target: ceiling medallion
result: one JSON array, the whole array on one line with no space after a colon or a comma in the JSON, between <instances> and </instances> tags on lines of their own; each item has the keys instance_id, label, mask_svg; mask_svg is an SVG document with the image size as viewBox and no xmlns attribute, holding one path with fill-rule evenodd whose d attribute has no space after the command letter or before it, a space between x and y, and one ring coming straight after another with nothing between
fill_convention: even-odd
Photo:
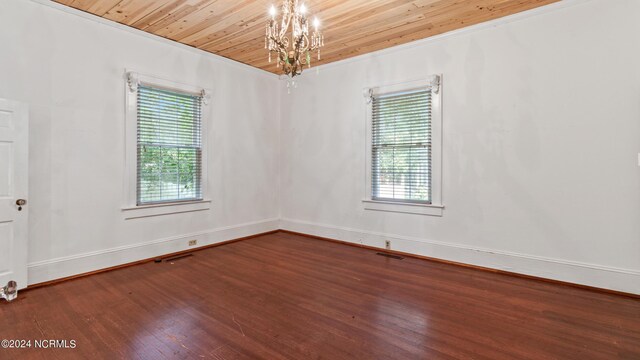
<instances>
[{"instance_id":1,"label":"ceiling medallion","mask_svg":"<svg viewBox=\"0 0 640 360\"><path fill-rule=\"evenodd\" d=\"M309 37L309 25L306 6L303 4L299 4L298 0L284 0L279 12L273 5L269 11L270 17L266 27L265 46L269 53L269 62L271 62L273 52L277 57L276 66L291 78L301 74L304 66L310 67L311 63L311 53L317 51L318 60L320 60L320 49L324 44L324 38L322 34L319 30L319 20L315 17L313 23L314 31ZM280 19L276 19L276 15L280 15Z\"/></svg>"}]
</instances>

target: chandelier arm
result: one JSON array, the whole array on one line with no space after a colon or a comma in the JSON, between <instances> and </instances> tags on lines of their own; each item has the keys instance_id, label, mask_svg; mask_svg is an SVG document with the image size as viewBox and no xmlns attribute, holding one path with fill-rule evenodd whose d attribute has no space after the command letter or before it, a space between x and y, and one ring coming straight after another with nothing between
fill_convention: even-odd
<instances>
[{"instance_id":1,"label":"chandelier arm","mask_svg":"<svg viewBox=\"0 0 640 360\"><path fill-rule=\"evenodd\" d=\"M320 48L320 47L322 47L317 44L311 46L307 49L310 51L314 51Z\"/></svg>"},{"instance_id":2,"label":"chandelier arm","mask_svg":"<svg viewBox=\"0 0 640 360\"><path fill-rule=\"evenodd\" d=\"M299 42L299 51L297 52L298 58L300 62L301 65L306 65L308 64L308 60L306 55L308 51L309 43L308 37L305 35Z\"/></svg>"},{"instance_id":3,"label":"chandelier arm","mask_svg":"<svg viewBox=\"0 0 640 360\"><path fill-rule=\"evenodd\" d=\"M278 34L279 37L281 38L285 36L289 26L290 20L290 15L287 20L285 24L285 20L283 17L282 25L279 33Z\"/></svg>"},{"instance_id":4,"label":"chandelier arm","mask_svg":"<svg viewBox=\"0 0 640 360\"><path fill-rule=\"evenodd\" d=\"M288 47L284 44L278 39L272 36L269 38L281 49L285 49Z\"/></svg>"},{"instance_id":5,"label":"chandelier arm","mask_svg":"<svg viewBox=\"0 0 640 360\"><path fill-rule=\"evenodd\" d=\"M295 46L295 49L298 49L297 53L299 54L305 50L300 47L303 45L303 44L306 37L304 34L302 35L301 35L297 38Z\"/></svg>"},{"instance_id":6,"label":"chandelier arm","mask_svg":"<svg viewBox=\"0 0 640 360\"><path fill-rule=\"evenodd\" d=\"M286 18L283 14L282 22L282 26L279 33L279 37L282 38L285 36L295 12L293 7L294 5L292 2L287 0L287 6L289 10L287 15ZM286 19L286 24L285 22Z\"/></svg>"}]
</instances>

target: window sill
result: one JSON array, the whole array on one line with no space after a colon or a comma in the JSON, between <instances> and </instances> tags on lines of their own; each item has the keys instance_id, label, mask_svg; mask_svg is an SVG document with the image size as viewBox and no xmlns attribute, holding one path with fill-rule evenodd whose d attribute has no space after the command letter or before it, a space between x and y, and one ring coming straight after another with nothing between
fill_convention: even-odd
<instances>
[{"instance_id":1,"label":"window sill","mask_svg":"<svg viewBox=\"0 0 640 360\"><path fill-rule=\"evenodd\" d=\"M364 199L363 201L364 209L369 210L404 213L433 216L443 216L444 205L430 204L425 204L407 203Z\"/></svg>"},{"instance_id":2,"label":"window sill","mask_svg":"<svg viewBox=\"0 0 640 360\"><path fill-rule=\"evenodd\" d=\"M126 207L121 209L125 219L131 219L148 217L166 215L190 212L201 211L210 209L211 204L211 200L201 200L197 201L189 201L172 203L168 203L147 205Z\"/></svg>"}]
</instances>

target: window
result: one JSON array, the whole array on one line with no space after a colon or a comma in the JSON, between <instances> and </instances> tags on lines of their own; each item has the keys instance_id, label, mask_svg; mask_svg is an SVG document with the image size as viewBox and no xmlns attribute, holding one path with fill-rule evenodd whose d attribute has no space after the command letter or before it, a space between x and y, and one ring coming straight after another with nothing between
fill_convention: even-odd
<instances>
[{"instance_id":1,"label":"window","mask_svg":"<svg viewBox=\"0 0 640 360\"><path fill-rule=\"evenodd\" d=\"M377 200L402 201L424 203L431 203L431 89L422 89L374 96L372 100L372 199Z\"/></svg>"},{"instance_id":2,"label":"window","mask_svg":"<svg viewBox=\"0 0 640 360\"><path fill-rule=\"evenodd\" d=\"M440 190L441 162L440 156L441 142L439 76L427 82L417 82L369 89L368 129L367 180L367 196L364 201L366 209L416 213L430 215L442 215L442 210Z\"/></svg>"},{"instance_id":3,"label":"window","mask_svg":"<svg viewBox=\"0 0 640 360\"><path fill-rule=\"evenodd\" d=\"M202 200L201 181L202 147L201 136L201 96L162 89L144 85L139 85L137 97L137 205L192 200Z\"/></svg>"},{"instance_id":4,"label":"window","mask_svg":"<svg viewBox=\"0 0 640 360\"><path fill-rule=\"evenodd\" d=\"M206 198L207 192L207 142L206 131L209 90L132 72L126 72L126 137L125 206L121 209L126 219L194 211L206 210L210 208L210 200Z\"/></svg>"}]
</instances>

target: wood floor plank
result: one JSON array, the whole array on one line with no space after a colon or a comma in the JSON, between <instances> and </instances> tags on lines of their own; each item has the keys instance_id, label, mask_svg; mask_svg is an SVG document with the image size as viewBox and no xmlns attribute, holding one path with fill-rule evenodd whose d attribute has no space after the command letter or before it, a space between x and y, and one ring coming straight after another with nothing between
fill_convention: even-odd
<instances>
[{"instance_id":1,"label":"wood floor plank","mask_svg":"<svg viewBox=\"0 0 640 360\"><path fill-rule=\"evenodd\" d=\"M76 348L20 349L0 349L0 359L216 359L607 359L640 359L640 300L415 258L394 259L376 255L375 251L279 232L195 252L192 256L168 262L141 264L21 292L14 303L0 303L0 339L76 340Z\"/></svg>"}]
</instances>

